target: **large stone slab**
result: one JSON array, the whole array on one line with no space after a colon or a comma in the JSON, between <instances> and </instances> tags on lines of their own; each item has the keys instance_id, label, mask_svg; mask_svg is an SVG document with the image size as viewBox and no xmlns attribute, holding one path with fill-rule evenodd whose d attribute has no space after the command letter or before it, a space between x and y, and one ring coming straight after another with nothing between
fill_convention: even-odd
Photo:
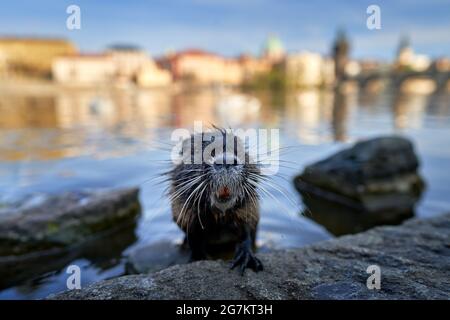
<instances>
[{"instance_id":1,"label":"large stone slab","mask_svg":"<svg viewBox=\"0 0 450 320\"><path fill-rule=\"evenodd\" d=\"M312 164L306 167L301 175L295 178L294 183L298 190L303 193L310 193L351 207L373 212L392 209L399 211L411 210L419 198L424 187L424 182L418 173L419 161L412 144L409 140L399 136L385 136L359 142L347 149L341 151L325 159Z\"/></svg>"},{"instance_id":2,"label":"large stone slab","mask_svg":"<svg viewBox=\"0 0 450 320\"><path fill-rule=\"evenodd\" d=\"M327 228L327 230L336 235L361 232L377 225L397 224L414 215L414 209L422 194L425 184L422 178L418 172L419 162L411 142L405 138L398 136L385 136L358 142L353 146L336 153L322 160L307 166L301 174L294 179L294 185L301 194L305 207L304 214Z\"/></svg>"},{"instance_id":3,"label":"large stone slab","mask_svg":"<svg viewBox=\"0 0 450 320\"><path fill-rule=\"evenodd\" d=\"M147 275L133 275L120 277L100 282L79 290L69 291L48 297L52 299L450 299L450 214L425 220L413 219L400 226L378 227L366 232L323 242L296 250L280 251L259 255L265 266L265 271L257 273L247 270L243 277L235 270L229 270L227 261L203 261L182 265L178 265ZM381 270L381 290L367 288L366 283L369 275L366 271L370 265L378 265Z\"/></svg>"},{"instance_id":4,"label":"large stone slab","mask_svg":"<svg viewBox=\"0 0 450 320\"><path fill-rule=\"evenodd\" d=\"M13 207L3 207L0 216L0 256L14 256L27 254L38 251L52 250L74 245L102 232L116 227L135 218L141 212L138 197L138 188L129 189L83 192L69 192L44 198L31 204L18 204Z\"/></svg>"}]
</instances>

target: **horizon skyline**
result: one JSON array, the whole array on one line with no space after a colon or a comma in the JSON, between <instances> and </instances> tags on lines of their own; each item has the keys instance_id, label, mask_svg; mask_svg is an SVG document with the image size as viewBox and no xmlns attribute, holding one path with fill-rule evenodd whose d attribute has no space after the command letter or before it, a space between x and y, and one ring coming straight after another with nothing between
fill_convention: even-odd
<instances>
[{"instance_id":1,"label":"horizon skyline","mask_svg":"<svg viewBox=\"0 0 450 320\"><path fill-rule=\"evenodd\" d=\"M230 57L246 54L259 55L268 36L273 33L281 40L287 53L310 51L329 56L338 29L345 30L352 48L351 57L357 59L371 59L391 61L394 57L402 37L407 35L415 52L435 58L450 55L450 13L448 9L449 2L444 0L434 0L424 3L414 0L410 5L404 0L394 2L378 1L381 11L382 30L368 30L366 26L366 7L373 2L365 1L355 3L330 4L319 1L313 4L297 3L291 0L285 0L281 6L269 0L249 0L242 2L235 0L194 0L188 1L174 0L170 3L178 5L179 12L163 1L156 0L149 4L139 0L130 0L127 5L114 1L104 4L81 1L62 1L56 5L49 0L33 3L29 1L18 0L11 4L3 5L0 14L0 36L58 37L74 42L81 52L93 53L102 51L115 44L136 45L156 58L168 52L196 48ZM81 7L81 30L67 30L64 25L68 15L65 10L70 3ZM328 10L323 10L324 4Z\"/></svg>"},{"instance_id":2,"label":"horizon skyline","mask_svg":"<svg viewBox=\"0 0 450 320\"><path fill-rule=\"evenodd\" d=\"M220 56L231 59L238 58L243 55L249 55L253 57L260 57L264 54L262 48L259 53L251 53L242 51L230 56L231 55L223 55L222 53L199 47L189 46L172 51L168 51L155 55L153 55L146 50L145 46L134 43L114 42L105 46L105 47L95 51L83 51L77 44L77 43L66 37L58 37L42 35L12 35L8 34L6 35L0 34L0 39L12 39L35 40L50 40L67 41L75 45L75 48L78 49L77 55L101 55L114 47L129 47L147 53L153 58L159 58L172 53L182 53L190 51L199 51ZM300 50L289 52L285 50L286 55L305 52L316 53L320 54L325 57L331 57L331 49L329 53L323 53L301 48ZM356 60L366 60L370 61L375 59L362 57L358 58L352 58ZM377 61L387 62L386 59L378 59ZM404 37L405 36L400 36L399 44ZM450 58L450 56L438 56L437 58L446 57ZM277 36L272 34L267 36L266 40L271 36ZM398 47L396 47L395 52L397 51ZM348 40L351 44L351 39ZM281 43L282 39L280 39Z\"/></svg>"}]
</instances>

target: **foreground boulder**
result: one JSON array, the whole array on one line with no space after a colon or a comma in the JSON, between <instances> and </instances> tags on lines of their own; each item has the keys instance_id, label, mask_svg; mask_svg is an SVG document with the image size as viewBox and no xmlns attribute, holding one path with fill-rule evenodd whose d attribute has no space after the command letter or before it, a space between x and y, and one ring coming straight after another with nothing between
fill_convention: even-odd
<instances>
[{"instance_id":1,"label":"foreground boulder","mask_svg":"<svg viewBox=\"0 0 450 320\"><path fill-rule=\"evenodd\" d=\"M48 298L53 299L295 299L450 299L450 213L442 216L425 220L413 219L400 226L379 227L360 234L322 242L311 246L289 251L279 251L259 255L265 267L265 271L257 273L247 270L242 278L236 270L229 270L227 261L203 261L182 265L177 265L149 275L134 275L124 276L100 282L79 290L68 291ZM381 271L381 289L368 289L366 283L370 274L365 272L370 265L378 265Z\"/></svg>"},{"instance_id":2,"label":"foreground boulder","mask_svg":"<svg viewBox=\"0 0 450 320\"><path fill-rule=\"evenodd\" d=\"M53 250L57 248L62 248L80 243L92 236L121 225L136 218L140 211L140 207L138 199L138 188L107 191L83 192L68 192L61 195L53 196L41 200L34 204L18 204L14 207L3 208L0 217L0 256L14 256L27 254L38 251Z\"/></svg>"},{"instance_id":3,"label":"foreground boulder","mask_svg":"<svg viewBox=\"0 0 450 320\"><path fill-rule=\"evenodd\" d=\"M320 201L330 202L346 208L371 214L376 213L381 213L367 218L361 224L365 230L364 224L379 224L390 223L389 219L405 218L412 216L413 208L419 199L424 188L424 181L418 173L419 161L409 140L398 136L386 136L359 142L352 147L339 152L323 160L307 166L301 175L297 176L294 180L295 185L302 195L307 207L311 206L310 211L320 214ZM339 208L332 210L326 208L329 214L343 210ZM379 217L380 221L375 220Z\"/></svg>"}]
</instances>

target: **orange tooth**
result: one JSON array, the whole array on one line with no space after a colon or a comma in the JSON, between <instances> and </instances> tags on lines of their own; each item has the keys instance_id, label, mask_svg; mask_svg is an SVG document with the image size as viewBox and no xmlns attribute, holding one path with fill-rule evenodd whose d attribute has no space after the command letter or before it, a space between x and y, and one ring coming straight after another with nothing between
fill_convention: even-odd
<instances>
[{"instance_id":1,"label":"orange tooth","mask_svg":"<svg viewBox=\"0 0 450 320\"><path fill-rule=\"evenodd\" d=\"M222 187L224 188L220 188L218 192L218 196L221 198L228 198L230 196L230 192L228 187Z\"/></svg>"}]
</instances>

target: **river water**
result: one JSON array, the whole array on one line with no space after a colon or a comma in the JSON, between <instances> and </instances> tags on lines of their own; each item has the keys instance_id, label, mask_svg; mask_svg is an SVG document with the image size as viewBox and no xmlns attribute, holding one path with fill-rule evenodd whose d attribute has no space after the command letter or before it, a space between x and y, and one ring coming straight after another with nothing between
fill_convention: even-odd
<instances>
[{"instance_id":1,"label":"river water","mask_svg":"<svg viewBox=\"0 0 450 320\"><path fill-rule=\"evenodd\" d=\"M142 214L137 224L118 234L109 235L106 241L89 245L81 253L59 259L53 266L42 267L47 261L23 268L35 268L22 278L12 280L0 290L0 299L32 299L44 297L51 293L65 290L67 275L65 271L69 264L78 264L82 270L82 285L124 273L124 256L134 248L166 241L177 243L182 241L183 235L172 221L168 201L163 192L166 185L151 179L166 168L166 160L170 159L170 137L174 128L192 128L194 121L200 120L204 123L243 128L272 128L280 130L282 163L275 181L285 189L289 199L275 193L277 200L263 197L261 204L261 219L257 243L261 251L265 249L298 247L333 237L332 228L319 225L306 214L301 199L290 181L307 164L320 159L359 139L392 133L404 135L412 139L421 161L420 170L426 181L427 188L414 214L425 217L450 211L450 95L446 93L430 95L405 95L394 92L333 94L333 92L313 90L272 94L265 92L250 95L260 103L260 108L225 110L223 101L228 101L230 93L208 90L184 94L161 91L141 91L132 89L100 90L68 90L51 93L14 93L2 92L0 96L0 203L15 201L31 194L52 194L70 190L123 187L138 185L141 189L140 198L143 209Z\"/></svg>"}]
</instances>

